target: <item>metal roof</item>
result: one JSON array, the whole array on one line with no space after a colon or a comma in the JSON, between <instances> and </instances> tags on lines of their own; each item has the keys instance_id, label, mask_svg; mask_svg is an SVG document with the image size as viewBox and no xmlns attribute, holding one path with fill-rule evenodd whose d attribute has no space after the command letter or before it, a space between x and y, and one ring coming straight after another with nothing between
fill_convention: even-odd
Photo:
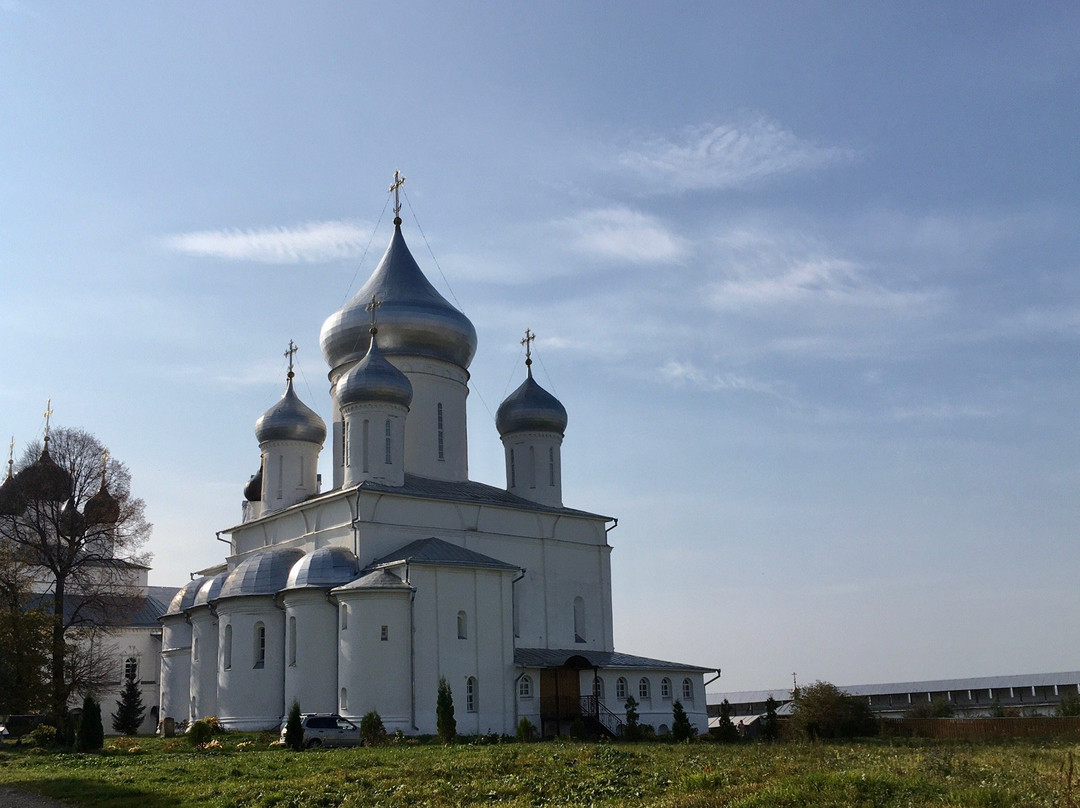
<instances>
[{"instance_id":1,"label":"metal roof","mask_svg":"<svg viewBox=\"0 0 1080 808\"><path fill-rule=\"evenodd\" d=\"M386 570L376 570L365 575L356 580L342 586L335 588L332 592L364 590L397 590L412 591L413 587L403 581L397 576Z\"/></svg>"},{"instance_id":2,"label":"metal roof","mask_svg":"<svg viewBox=\"0 0 1080 808\"><path fill-rule=\"evenodd\" d=\"M166 613L170 602L178 590L174 587L151 586L146 588L146 595L106 595L90 599L73 592L66 595L64 604L65 622L73 621L117 627L160 627L158 619ZM31 607L52 611L52 593L37 593L31 600Z\"/></svg>"},{"instance_id":3,"label":"metal roof","mask_svg":"<svg viewBox=\"0 0 1080 808\"><path fill-rule=\"evenodd\" d=\"M326 427L321 417L299 399L295 393L290 370L285 392L281 399L256 420L255 431L256 437L260 445L266 442L284 440L322 444L326 436Z\"/></svg>"},{"instance_id":4,"label":"metal roof","mask_svg":"<svg viewBox=\"0 0 1080 808\"><path fill-rule=\"evenodd\" d=\"M341 585L356 578L359 573L359 565L355 555L347 547L327 546L318 549L306 555L294 564L289 573L285 589L310 588L328 588Z\"/></svg>"},{"instance_id":5,"label":"metal roof","mask_svg":"<svg viewBox=\"0 0 1080 808\"><path fill-rule=\"evenodd\" d=\"M638 656L613 651L609 652L583 649L561 649L517 648L514 653L514 661L516 665L537 668L551 668L562 667L575 657L583 658L589 664L585 667L636 670L656 669L686 671L707 672L715 670L705 667Z\"/></svg>"},{"instance_id":6,"label":"metal roof","mask_svg":"<svg viewBox=\"0 0 1080 808\"><path fill-rule=\"evenodd\" d=\"M521 569L516 566L434 537L414 541L395 551L373 562L367 569L373 569L391 564L404 562L445 566L454 566L497 569L515 571Z\"/></svg>"},{"instance_id":7,"label":"metal roof","mask_svg":"<svg viewBox=\"0 0 1080 808\"><path fill-rule=\"evenodd\" d=\"M303 551L293 548L272 548L259 551L243 560L227 577L218 595L219 599L243 596L274 595L285 587L292 566L304 556Z\"/></svg>"}]
</instances>

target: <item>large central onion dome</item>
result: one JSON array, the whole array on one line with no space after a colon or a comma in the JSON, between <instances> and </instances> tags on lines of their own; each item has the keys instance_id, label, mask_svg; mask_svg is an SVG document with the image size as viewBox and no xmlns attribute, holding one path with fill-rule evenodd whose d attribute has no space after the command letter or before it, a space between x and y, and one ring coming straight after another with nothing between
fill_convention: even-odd
<instances>
[{"instance_id":1,"label":"large central onion dome","mask_svg":"<svg viewBox=\"0 0 1080 808\"><path fill-rule=\"evenodd\" d=\"M550 393L542 388L533 378L530 367L525 381L501 403L497 411L496 426L500 436L518 432L548 432L564 434L568 421L567 413L563 405Z\"/></svg>"},{"instance_id":2,"label":"large central onion dome","mask_svg":"<svg viewBox=\"0 0 1080 808\"><path fill-rule=\"evenodd\" d=\"M256 422L255 431L256 437L260 445L268 441L285 440L322 444L326 437L326 426L321 417L299 399L294 392L292 376L290 372L285 393L279 401L262 415Z\"/></svg>"},{"instance_id":3,"label":"large central onion dome","mask_svg":"<svg viewBox=\"0 0 1080 808\"><path fill-rule=\"evenodd\" d=\"M320 337L321 349L332 373L346 364L360 360L368 352L370 316L365 307L375 298L379 301L379 346L387 356L423 356L445 361L466 369L475 354L477 343L476 332L470 320L443 297L425 277L410 252L401 233L400 219L396 219L394 235L384 255L370 279L344 307L330 316L323 324Z\"/></svg>"}]
</instances>

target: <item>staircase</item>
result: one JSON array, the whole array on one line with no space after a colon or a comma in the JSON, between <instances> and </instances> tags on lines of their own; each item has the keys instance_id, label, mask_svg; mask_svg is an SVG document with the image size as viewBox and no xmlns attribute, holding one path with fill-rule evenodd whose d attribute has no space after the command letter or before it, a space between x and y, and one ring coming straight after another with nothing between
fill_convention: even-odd
<instances>
[{"instance_id":1,"label":"staircase","mask_svg":"<svg viewBox=\"0 0 1080 808\"><path fill-rule=\"evenodd\" d=\"M609 709L595 696L590 695L580 697L580 705L582 718L591 731L598 735L605 735L611 738L618 738L622 733L625 724L621 718Z\"/></svg>"}]
</instances>

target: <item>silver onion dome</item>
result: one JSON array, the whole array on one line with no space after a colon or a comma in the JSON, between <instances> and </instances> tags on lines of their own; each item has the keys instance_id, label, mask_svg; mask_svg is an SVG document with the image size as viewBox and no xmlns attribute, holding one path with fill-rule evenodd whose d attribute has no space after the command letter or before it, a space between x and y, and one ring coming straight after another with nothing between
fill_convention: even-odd
<instances>
[{"instance_id":1,"label":"silver onion dome","mask_svg":"<svg viewBox=\"0 0 1080 808\"><path fill-rule=\"evenodd\" d=\"M372 333L368 351L362 360L352 367L339 382L336 388L336 395L340 407L358 403L373 402L398 404L405 407L410 405L413 395L413 388L408 378L385 358L380 350L376 336Z\"/></svg>"},{"instance_id":2,"label":"silver onion dome","mask_svg":"<svg viewBox=\"0 0 1080 808\"><path fill-rule=\"evenodd\" d=\"M526 380L502 402L497 411L496 426L500 436L512 433L529 431L534 432L553 432L562 435L568 422L567 412L561 403L551 394L545 390L533 379L530 367Z\"/></svg>"},{"instance_id":3,"label":"silver onion dome","mask_svg":"<svg viewBox=\"0 0 1080 808\"><path fill-rule=\"evenodd\" d=\"M207 606L218 598L222 587L229 573L223 572L202 580L204 581L198 588L191 607Z\"/></svg>"},{"instance_id":4,"label":"silver onion dome","mask_svg":"<svg viewBox=\"0 0 1080 808\"><path fill-rule=\"evenodd\" d=\"M198 592L207 579L205 578L198 578L188 582L175 593L165 614L165 616L182 614L186 610L194 605L195 599Z\"/></svg>"},{"instance_id":5,"label":"silver onion dome","mask_svg":"<svg viewBox=\"0 0 1080 808\"><path fill-rule=\"evenodd\" d=\"M395 220L395 231L387 250L370 278L349 303L326 319L322 327L320 338L321 349L333 375L343 365L360 360L368 351L370 318L365 307L375 298L381 302L379 313L379 340L382 351L389 356L424 356L446 361L466 369L475 354L477 343L475 328L466 316L448 302L427 280L411 254L402 235L399 220Z\"/></svg>"},{"instance_id":6,"label":"silver onion dome","mask_svg":"<svg viewBox=\"0 0 1080 808\"><path fill-rule=\"evenodd\" d=\"M290 372L285 393L280 400L258 419L255 426L255 434L260 445L267 441L284 440L300 441L322 445L326 437L326 426L321 417L299 399L295 393Z\"/></svg>"},{"instance_id":7,"label":"silver onion dome","mask_svg":"<svg viewBox=\"0 0 1080 808\"><path fill-rule=\"evenodd\" d=\"M219 594L219 599L234 597L262 595L274 595L285 587L292 566L304 556L303 551L295 548L274 548L260 551L241 562L227 577Z\"/></svg>"},{"instance_id":8,"label":"silver onion dome","mask_svg":"<svg viewBox=\"0 0 1080 808\"><path fill-rule=\"evenodd\" d=\"M289 573L285 589L312 588L327 588L339 586L355 579L359 574L359 565L356 557L348 548L327 546L306 555L293 565Z\"/></svg>"}]
</instances>

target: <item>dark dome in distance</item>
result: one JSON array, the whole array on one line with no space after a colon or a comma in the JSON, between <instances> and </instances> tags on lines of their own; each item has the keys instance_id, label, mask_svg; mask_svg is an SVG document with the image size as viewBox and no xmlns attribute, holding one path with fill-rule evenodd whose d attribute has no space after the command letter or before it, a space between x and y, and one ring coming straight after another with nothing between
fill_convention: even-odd
<instances>
[{"instance_id":1,"label":"dark dome in distance","mask_svg":"<svg viewBox=\"0 0 1080 808\"><path fill-rule=\"evenodd\" d=\"M542 388L533 378L530 370L526 380L502 402L497 411L496 424L500 436L518 432L552 432L560 434L564 433L568 420L565 408L554 396Z\"/></svg>"}]
</instances>

